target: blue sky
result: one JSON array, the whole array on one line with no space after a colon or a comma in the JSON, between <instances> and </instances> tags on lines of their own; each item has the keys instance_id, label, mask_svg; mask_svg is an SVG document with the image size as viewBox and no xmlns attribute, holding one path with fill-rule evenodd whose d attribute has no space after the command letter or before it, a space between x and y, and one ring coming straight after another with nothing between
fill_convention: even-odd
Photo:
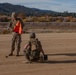
<instances>
[{"instance_id":1,"label":"blue sky","mask_svg":"<svg viewBox=\"0 0 76 75\"><path fill-rule=\"evenodd\" d=\"M51 10L61 12L67 11L72 12L76 12L76 0L0 0L0 3L5 3L5 2L19 5L23 5L31 8L37 8L45 10Z\"/></svg>"}]
</instances>

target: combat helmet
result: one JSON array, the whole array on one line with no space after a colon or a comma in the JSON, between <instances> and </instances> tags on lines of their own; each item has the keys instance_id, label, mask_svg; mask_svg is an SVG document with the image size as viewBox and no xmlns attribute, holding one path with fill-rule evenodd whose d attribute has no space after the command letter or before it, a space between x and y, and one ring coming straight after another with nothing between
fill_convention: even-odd
<instances>
[{"instance_id":1,"label":"combat helmet","mask_svg":"<svg viewBox=\"0 0 76 75\"><path fill-rule=\"evenodd\" d=\"M36 36L34 32L31 32L30 34L30 38L36 38Z\"/></svg>"}]
</instances>

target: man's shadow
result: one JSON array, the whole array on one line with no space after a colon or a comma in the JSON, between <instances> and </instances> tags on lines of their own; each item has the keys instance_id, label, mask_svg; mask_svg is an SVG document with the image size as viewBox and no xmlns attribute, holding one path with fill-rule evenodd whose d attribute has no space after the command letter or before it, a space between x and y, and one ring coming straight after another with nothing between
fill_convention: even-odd
<instances>
[{"instance_id":1,"label":"man's shadow","mask_svg":"<svg viewBox=\"0 0 76 75\"><path fill-rule=\"evenodd\" d=\"M57 54L46 54L49 56L60 56L58 55L62 56L60 55L71 56L76 56L76 53L61 53Z\"/></svg>"},{"instance_id":2,"label":"man's shadow","mask_svg":"<svg viewBox=\"0 0 76 75\"><path fill-rule=\"evenodd\" d=\"M54 61L50 60L46 60L48 61L44 61L43 63L50 64L60 64L64 63L68 64L69 63L76 63L76 60L66 60L60 61L56 61L52 60Z\"/></svg>"},{"instance_id":3,"label":"man's shadow","mask_svg":"<svg viewBox=\"0 0 76 75\"><path fill-rule=\"evenodd\" d=\"M59 60L54 61L56 60L49 60L49 58L46 62L45 60L44 63L50 64L54 64L67 63L76 63L76 60L61 60L63 61ZM70 56L76 56L76 53L61 53L59 54L47 54L48 58L50 56L63 56L61 55Z\"/></svg>"}]
</instances>

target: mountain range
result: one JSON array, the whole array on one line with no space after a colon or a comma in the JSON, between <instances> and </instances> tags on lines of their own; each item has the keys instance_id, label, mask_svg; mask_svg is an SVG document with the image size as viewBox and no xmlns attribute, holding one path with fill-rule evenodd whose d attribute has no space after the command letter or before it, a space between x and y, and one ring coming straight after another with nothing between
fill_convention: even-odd
<instances>
[{"instance_id":1,"label":"mountain range","mask_svg":"<svg viewBox=\"0 0 76 75\"><path fill-rule=\"evenodd\" d=\"M12 12L23 13L27 15L25 16L37 16L46 15L50 15L56 13L58 13L50 10L43 10L35 8L31 8L20 5L16 5L8 3L0 3L0 13L7 14L11 14Z\"/></svg>"}]
</instances>

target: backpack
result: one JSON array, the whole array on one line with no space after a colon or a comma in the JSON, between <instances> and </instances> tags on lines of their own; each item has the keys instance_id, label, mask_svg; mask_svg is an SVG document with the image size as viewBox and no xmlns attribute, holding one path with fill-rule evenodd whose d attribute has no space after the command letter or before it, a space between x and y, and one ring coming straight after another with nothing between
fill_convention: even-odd
<instances>
[{"instance_id":1,"label":"backpack","mask_svg":"<svg viewBox=\"0 0 76 75\"><path fill-rule=\"evenodd\" d=\"M31 39L30 41L31 51L36 50L40 51L41 45L40 41L37 39Z\"/></svg>"},{"instance_id":2,"label":"backpack","mask_svg":"<svg viewBox=\"0 0 76 75\"><path fill-rule=\"evenodd\" d=\"M31 52L31 56L33 59L38 58L39 58L41 45L39 40L37 39L32 39L30 40Z\"/></svg>"}]
</instances>

